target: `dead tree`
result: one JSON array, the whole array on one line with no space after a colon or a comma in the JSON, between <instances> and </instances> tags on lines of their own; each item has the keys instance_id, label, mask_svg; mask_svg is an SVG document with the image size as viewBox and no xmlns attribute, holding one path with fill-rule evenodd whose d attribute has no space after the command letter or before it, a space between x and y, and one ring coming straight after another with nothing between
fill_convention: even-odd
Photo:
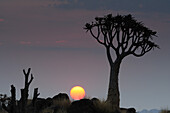
<instances>
[{"instance_id":1,"label":"dead tree","mask_svg":"<svg viewBox=\"0 0 170 113\"><path fill-rule=\"evenodd\" d=\"M31 68L29 68L27 72L24 69L23 72L25 76L25 85L23 89L21 89L21 97L19 101L18 102L17 104L16 99L16 90L14 86L12 84L11 87L11 97L8 104L7 105L4 103L2 103L2 105L3 109L7 111L9 113L27 113L27 104L29 93L28 95L29 91L29 87L33 79L34 79L33 74L29 73L31 72ZM34 91L34 98L33 100L35 101L39 95L38 90L38 88L35 88ZM29 79L29 75L31 75L30 81Z\"/></svg>"},{"instance_id":2,"label":"dead tree","mask_svg":"<svg viewBox=\"0 0 170 113\"><path fill-rule=\"evenodd\" d=\"M17 113L16 100L16 90L14 86L12 84L11 87L11 98L8 97L4 97L2 103L2 108L8 112L9 113ZM10 101L8 103L8 104L7 106L5 102L6 100Z\"/></svg>"},{"instance_id":3,"label":"dead tree","mask_svg":"<svg viewBox=\"0 0 170 113\"><path fill-rule=\"evenodd\" d=\"M142 22L138 22L130 15L126 15L124 16L118 15L114 17L110 14L109 15L102 17L96 17L94 22L85 24L85 28L88 32L89 31L93 38L97 40L97 42L105 47L107 56L110 66L110 78L108 92L107 98L107 102L111 105L114 110L119 110L119 106L120 98L118 83L118 77L119 73L120 65L122 61L126 56L133 55L137 57L140 57L144 55L154 48L160 48L152 41L154 36L156 36L156 32L151 30L148 28L144 26ZM114 51L116 56L114 59L111 51Z\"/></svg>"},{"instance_id":4,"label":"dead tree","mask_svg":"<svg viewBox=\"0 0 170 113\"><path fill-rule=\"evenodd\" d=\"M40 94L39 92L38 94L38 88L34 88L34 94L32 102L33 109L33 113L37 113L38 112L36 106L36 101L38 97Z\"/></svg>"},{"instance_id":5,"label":"dead tree","mask_svg":"<svg viewBox=\"0 0 170 113\"><path fill-rule=\"evenodd\" d=\"M26 109L29 93L28 95L29 89L29 87L33 79L34 79L33 74L30 73L31 70L31 69L30 67L26 73L25 69L24 68L23 72L25 76L25 85L24 89L21 89L21 93L20 104L20 108L21 106L20 111L22 113L26 113ZM30 74L31 74L31 76L30 80L28 80Z\"/></svg>"},{"instance_id":6,"label":"dead tree","mask_svg":"<svg viewBox=\"0 0 170 113\"><path fill-rule=\"evenodd\" d=\"M34 106L37 99L40 94L39 92L38 94L38 88L34 88L34 97L33 95L32 105Z\"/></svg>"},{"instance_id":7,"label":"dead tree","mask_svg":"<svg viewBox=\"0 0 170 113\"><path fill-rule=\"evenodd\" d=\"M11 97L10 108L11 106L10 110L11 108L10 113L16 113L17 112L16 101L16 90L14 86L12 84L11 86L11 94L12 96Z\"/></svg>"}]
</instances>

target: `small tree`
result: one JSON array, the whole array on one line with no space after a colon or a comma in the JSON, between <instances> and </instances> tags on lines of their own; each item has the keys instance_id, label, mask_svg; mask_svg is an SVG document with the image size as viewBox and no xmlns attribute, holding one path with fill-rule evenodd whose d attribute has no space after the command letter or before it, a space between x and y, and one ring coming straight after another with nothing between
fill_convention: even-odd
<instances>
[{"instance_id":1,"label":"small tree","mask_svg":"<svg viewBox=\"0 0 170 113\"><path fill-rule=\"evenodd\" d=\"M107 98L106 102L111 105L112 109L115 110L119 110L120 94L119 95L118 78L120 65L122 61L125 57L129 55L133 55L137 57L141 57L154 48L160 48L152 41L154 36L156 36L156 32L151 30L148 28L144 26L142 22L138 22L130 15L126 15L124 16L118 15L114 17L110 14L109 15L102 17L96 17L94 22L85 24L85 29L90 32L91 35L96 39L98 43L102 45L106 48L106 52L107 56L110 66L110 78L108 92ZM111 49L114 50L114 51L116 55L116 59L115 57L113 61L113 57L111 53Z\"/></svg>"}]
</instances>

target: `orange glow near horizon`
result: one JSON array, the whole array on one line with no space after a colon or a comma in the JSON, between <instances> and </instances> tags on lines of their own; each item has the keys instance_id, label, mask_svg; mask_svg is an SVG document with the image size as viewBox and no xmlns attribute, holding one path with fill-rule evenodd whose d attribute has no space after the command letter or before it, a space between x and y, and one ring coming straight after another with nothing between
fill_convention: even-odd
<instances>
[{"instance_id":1,"label":"orange glow near horizon","mask_svg":"<svg viewBox=\"0 0 170 113\"><path fill-rule=\"evenodd\" d=\"M75 100L79 100L84 98L85 94L85 90L80 86L77 86L73 87L70 91L70 96Z\"/></svg>"}]
</instances>

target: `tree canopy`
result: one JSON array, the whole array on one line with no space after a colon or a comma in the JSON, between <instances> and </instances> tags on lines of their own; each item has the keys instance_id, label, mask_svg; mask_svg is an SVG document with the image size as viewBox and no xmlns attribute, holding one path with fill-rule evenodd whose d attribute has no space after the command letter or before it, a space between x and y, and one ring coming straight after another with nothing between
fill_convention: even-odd
<instances>
[{"instance_id":1,"label":"tree canopy","mask_svg":"<svg viewBox=\"0 0 170 113\"><path fill-rule=\"evenodd\" d=\"M91 35L101 44L108 48L109 47L115 50L117 56L125 57L126 56L132 54L137 57L143 56L143 55L156 47L159 48L159 46L152 41L154 36L156 36L156 32L149 29L150 28L145 27L143 23L141 22L137 22L130 14L124 16L118 15L114 17L111 14L108 15L103 17L97 17L95 18L95 22L89 23L88 22L85 26L86 31L90 31Z\"/></svg>"}]
</instances>

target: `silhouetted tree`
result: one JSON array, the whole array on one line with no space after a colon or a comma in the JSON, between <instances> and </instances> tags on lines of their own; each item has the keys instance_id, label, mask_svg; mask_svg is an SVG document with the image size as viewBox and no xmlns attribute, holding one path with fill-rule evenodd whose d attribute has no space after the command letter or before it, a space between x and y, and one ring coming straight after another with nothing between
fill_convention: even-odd
<instances>
[{"instance_id":1,"label":"silhouetted tree","mask_svg":"<svg viewBox=\"0 0 170 113\"><path fill-rule=\"evenodd\" d=\"M16 113L17 108L16 107L16 90L14 86L12 84L11 86L11 98L10 98L6 96L4 96L2 103L2 108L9 113ZM5 103L6 100L8 100L8 103ZM4 102L4 100L5 100L5 101ZM6 106L6 104L7 104L7 105Z\"/></svg>"},{"instance_id":2,"label":"silhouetted tree","mask_svg":"<svg viewBox=\"0 0 170 113\"><path fill-rule=\"evenodd\" d=\"M40 94L39 92L38 94L38 88L34 88L34 94L32 102L33 109L33 113L38 113L36 106L36 101L38 97Z\"/></svg>"},{"instance_id":3,"label":"silhouetted tree","mask_svg":"<svg viewBox=\"0 0 170 113\"><path fill-rule=\"evenodd\" d=\"M11 98L7 98L7 96L5 96L2 98L0 98L0 100L2 103L2 108L8 112L9 113L25 113L29 112L27 110L27 104L29 93L28 95L29 89L29 87L33 79L34 79L33 74L31 74L31 69L30 67L26 73L25 69L24 68L23 72L25 76L25 86L22 90L21 88L21 97L19 101L16 101L16 90L14 86L12 84L11 87ZM40 93L38 93L38 88L36 88L35 87L34 92L33 104L32 105L34 109L34 104L36 100ZM8 104L5 103L6 100L9 100ZM29 79L29 75L31 75L30 81ZM4 95L0 95L1 97Z\"/></svg>"},{"instance_id":4,"label":"silhouetted tree","mask_svg":"<svg viewBox=\"0 0 170 113\"><path fill-rule=\"evenodd\" d=\"M29 87L33 79L34 79L33 74L30 73L31 69L30 67L26 73L25 69L24 68L23 72L25 76L25 85L24 89L21 89L21 93L20 104L21 110L20 108L21 111L19 112L24 113L26 113L26 109L29 93L28 95L29 89ZM30 74L31 76L30 80L28 80L29 76Z\"/></svg>"},{"instance_id":5,"label":"silhouetted tree","mask_svg":"<svg viewBox=\"0 0 170 113\"><path fill-rule=\"evenodd\" d=\"M99 43L105 47L106 49L107 56L110 66L110 78L108 92L107 98L106 102L111 105L112 109L115 110L119 110L119 105L120 99L119 95L118 78L120 65L122 61L125 57L129 55L133 55L137 57L141 57L142 56L154 48L160 48L152 41L154 36L156 36L156 32L151 30L148 28L144 26L142 22L137 22L130 14L125 16L119 15L118 15L114 17L110 13L109 15L102 17L96 17L94 22L90 23L86 23L85 28L97 41ZM111 51L112 49L115 53L115 57L114 60Z\"/></svg>"}]
</instances>

